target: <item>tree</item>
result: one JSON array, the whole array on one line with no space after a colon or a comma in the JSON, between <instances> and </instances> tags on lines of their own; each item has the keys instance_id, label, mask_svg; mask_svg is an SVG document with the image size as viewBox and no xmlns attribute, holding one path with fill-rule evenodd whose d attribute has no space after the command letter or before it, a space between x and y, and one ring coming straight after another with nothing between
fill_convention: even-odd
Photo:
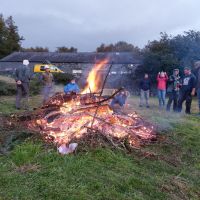
<instances>
[{"instance_id":1,"label":"tree","mask_svg":"<svg viewBox=\"0 0 200 200\"><path fill-rule=\"evenodd\" d=\"M4 19L2 13L0 16L0 58L2 58L5 54L6 50L5 46L6 40L7 31Z\"/></svg>"},{"instance_id":2,"label":"tree","mask_svg":"<svg viewBox=\"0 0 200 200\"><path fill-rule=\"evenodd\" d=\"M171 73L174 68L178 68L182 71L185 66L189 66L192 67L195 61L200 60L200 32L191 30L173 37L168 35L165 33L161 33L161 36L159 40L155 40L148 43L143 50L143 55L144 59L143 61L143 65L136 70L136 76L138 77L143 76L144 73L149 73L155 78L152 80L155 80L156 73L162 70Z\"/></svg>"},{"instance_id":3,"label":"tree","mask_svg":"<svg viewBox=\"0 0 200 200\"><path fill-rule=\"evenodd\" d=\"M181 35L179 34L171 39L170 44L174 54L177 58L179 61L181 66L193 66L194 62L198 60L200 60L200 33L199 31L195 31L192 30L188 31L183 33L185 34Z\"/></svg>"},{"instance_id":4,"label":"tree","mask_svg":"<svg viewBox=\"0 0 200 200\"><path fill-rule=\"evenodd\" d=\"M180 67L180 63L178 59L174 53L174 51L171 45L171 37L169 36L165 33L161 33L161 37L159 41L155 40L148 43L145 47L142 52L143 56L143 65L142 65L136 69L135 74L135 78L140 80L142 76L143 77L145 73L149 73L150 77L154 83L156 82L156 78L155 78L158 72L163 71L167 72L168 74L172 72L174 68L178 68Z\"/></svg>"},{"instance_id":5,"label":"tree","mask_svg":"<svg viewBox=\"0 0 200 200\"><path fill-rule=\"evenodd\" d=\"M114 44L110 44L108 45L102 44L98 47L97 47L96 51L99 52L132 52L139 53L140 51L141 50L137 47L136 47L133 45L123 41L120 41Z\"/></svg>"},{"instance_id":6,"label":"tree","mask_svg":"<svg viewBox=\"0 0 200 200\"><path fill-rule=\"evenodd\" d=\"M37 46L35 47L25 48L21 48L21 51L24 52L49 52L49 49L46 47L41 47Z\"/></svg>"},{"instance_id":7,"label":"tree","mask_svg":"<svg viewBox=\"0 0 200 200\"><path fill-rule=\"evenodd\" d=\"M20 50L21 45L21 41L25 39L19 35L18 32L18 27L16 26L14 21L13 20L12 16L10 16L10 18L9 16L5 22L7 27L7 36L6 45L8 54L14 51L16 51Z\"/></svg>"},{"instance_id":8,"label":"tree","mask_svg":"<svg viewBox=\"0 0 200 200\"><path fill-rule=\"evenodd\" d=\"M77 51L77 48L72 47L68 48L68 47L63 46L61 47L57 47L57 50L55 52L63 53L67 52L68 53L77 53L78 49Z\"/></svg>"},{"instance_id":9,"label":"tree","mask_svg":"<svg viewBox=\"0 0 200 200\"><path fill-rule=\"evenodd\" d=\"M21 41L25 39L24 38L20 36L18 32L18 28L15 24L14 20L13 20L12 16L9 16L5 21L2 14L1 16L0 14L0 56L1 58L7 55L8 55L14 51L19 51L21 46Z\"/></svg>"},{"instance_id":10,"label":"tree","mask_svg":"<svg viewBox=\"0 0 200 200\"><path fill-rule=\"evenodd\" d=\"M97 47L96 51L99 52L113 52L114 50L114 45L112 44L106 45L102 43L99 47Z\"/></svg>"},{"instance_id":11,"label":"tree","mask_svg":"<svg viewBox=\"0 0 200 200\"><path fill-rule=\"evenodd\" d=\"M117 52L138 52L141 50L137 47L136 47L133 45L123 41L121 41L117 42L114 46L114 50Z\"/></svg>"}]
</instances>

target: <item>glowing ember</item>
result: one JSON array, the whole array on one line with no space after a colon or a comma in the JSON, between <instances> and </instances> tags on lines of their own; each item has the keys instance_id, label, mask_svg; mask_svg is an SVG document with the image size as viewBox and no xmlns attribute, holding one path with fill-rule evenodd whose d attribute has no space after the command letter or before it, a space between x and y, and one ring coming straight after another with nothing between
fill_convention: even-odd
<instances>
[{"instance_id":1,"label":"glowing ember","mask_svg":"<svg viewBox=\"0 0 200 200\"><path fill-rule=\"evenodd\" d=\"M103 69L108 62L108 59L105 59L103 60L97 64L96 63L94 67L91 71L88 76L87 81L87 85L84 89L82 93L83 94L90 93L90 92L94 93L99 91L101 85L102 79L99 72Z\"/></svg>"}]
</instances>

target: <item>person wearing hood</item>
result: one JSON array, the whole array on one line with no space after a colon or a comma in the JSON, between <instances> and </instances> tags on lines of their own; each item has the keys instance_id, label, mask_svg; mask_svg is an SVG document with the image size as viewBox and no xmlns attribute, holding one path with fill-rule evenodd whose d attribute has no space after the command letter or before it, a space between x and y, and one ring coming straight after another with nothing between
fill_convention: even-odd
<instances>
[{"instance_id":1,"label":"person wearing hood","mask_svg":"<svg viewBox=\"0 0 200 200\"><path fill-rule=\"evenodd\" d=\"M129 92L124 88L122 88L120 92L116 95L115 95L110 104L111 105L109 105L112 110L117 113L122 111L120 110L125 107L127 99L129 95Z\"/></svg>"},{"instance_id":2,"label":"person wearing hood","mask_svg":"<svg viewBox=\"0 0 200 200\"><path fill-rule=\"evenodd\" d=\"M181 85L179 97L178 102L177 111L180 112L182 111L182 105L185 100L186 102L186 108L185 112L186 114L190 114L191 113L191 109L192 97L193 96L195 95L196 79L196 78L192 73L190 68L189 67L185 67L184 70L184 76L181 81Z\"/></svg>"},{"instance_id":3,"label":"person wearing hood","mask_svg":"<svg viewBox=\"0 0 200 200\"><path fill-rule=\"evenodd\" d=\"M24 109L29 109L28 101L29 97L29 84L31 77L31 73L29 65L29 61L27 60L23 60L23 65L22 65L16 69L15 74L14 73L17 88L16 103L16 109L21 109L21 100L23 96L25 100L24 103Z\"/></svg>"},{"instance_id":4,"label":"person wearing hood","mask_svg":"<svg viewBox=\"0 0 200 200\"><path fill-rule=\"evenodd\" d=\"M197 72L197 83L196 87L197 91L198 104L199 110L199 116L200 114L200 61L196 61L198 62L195 62L194 66Z\"/></svg>"},{"instance_id":5,"label":"person wearing hood","mask_svg":"<svg viewBox=\"0 0 200 200\"><path fill-rule=\"evenodd\" d=\"M166 109L168 111L170 111L170 108L173 101L173 111L176 111L177 110L177 106L179 93L180 86L180 82L179 69L174 69L173 72L174 73L170 76L168 82L169 80L169 85L167 90L169 95L169 97Z\"/></svg>"},{"instance_id":6,"label":"person wearing hood","mask_svg":"<svg viewBox=\"0 0 200 200\"><path fill-rule=\"evenodd\" d=\"M65 94L75 93L76 94L80 92L80 89L77 83L76 82L75 78L72 78L70 82L71 83L68 83L65 87L64 85L64 90Z\"/></svg>"}]
</instances>

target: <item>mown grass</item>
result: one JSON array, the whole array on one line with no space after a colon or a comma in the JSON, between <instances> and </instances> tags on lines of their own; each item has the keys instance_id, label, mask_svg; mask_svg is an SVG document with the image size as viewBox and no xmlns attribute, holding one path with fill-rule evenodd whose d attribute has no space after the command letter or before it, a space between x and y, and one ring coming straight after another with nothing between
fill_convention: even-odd
<instances>
[{"instance_id":1,"label":"mown grass","mask_svg":"<svg viewBox=\"0 0 200 200\"><path fill-rule=\"evenodd\" d=\"M92 149L87 152L79 152L75 155L63 156L59 155L53 147L46 148L42 141L36 140L29 138L15 147L8 155L4 155L0 157L0 199L73 199L71 200L92 199L112 200L121 199L125 200L142 199L200 199L200 125L200 118L196 116L187 116L183 114L178 114L168 113L157 108L157 100L151 99L151 109L141 108L138 107L138 98L130 98L131 109L135 110L147 120L154 123L162 135L167 137L164 141L143 148L141 152L137 152L130 154L117 150L106 148L102 148ZM6 110L0 108L2 112L10 113L16 110L8 109L13 99L10 97L4 101ZM31 100L32 107L35 107L41 101L37 97ZM142 152L151 152L154 156L146 156ZM196 102L193 102L193 112L197 111Z\"/></svg>"}]
</instances>

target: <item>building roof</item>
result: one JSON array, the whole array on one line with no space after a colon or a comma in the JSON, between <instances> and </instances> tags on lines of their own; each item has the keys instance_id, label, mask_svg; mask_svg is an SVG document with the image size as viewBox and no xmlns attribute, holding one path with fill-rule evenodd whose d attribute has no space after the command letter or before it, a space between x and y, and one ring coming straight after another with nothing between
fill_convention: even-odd
<instances>
[{"instance_id":1,"label":"building roof","mask_svg":"<svg viewBox=\"0 0 200 200\"><path fill-rule=\"evenodd\" d=\"M109 58L109 63L122 64L140 64L141 62L135 54L131 52L118 52L100 53L90 52L82 53L84 52L76 53L67 53L47 52L15 52L0 60L0 62L21 62L25 59L27 59L31 62L38 63L42 63L48 60L49 62L54 63L94 63L106 58Z\"/></svg>"}]
</instances>

